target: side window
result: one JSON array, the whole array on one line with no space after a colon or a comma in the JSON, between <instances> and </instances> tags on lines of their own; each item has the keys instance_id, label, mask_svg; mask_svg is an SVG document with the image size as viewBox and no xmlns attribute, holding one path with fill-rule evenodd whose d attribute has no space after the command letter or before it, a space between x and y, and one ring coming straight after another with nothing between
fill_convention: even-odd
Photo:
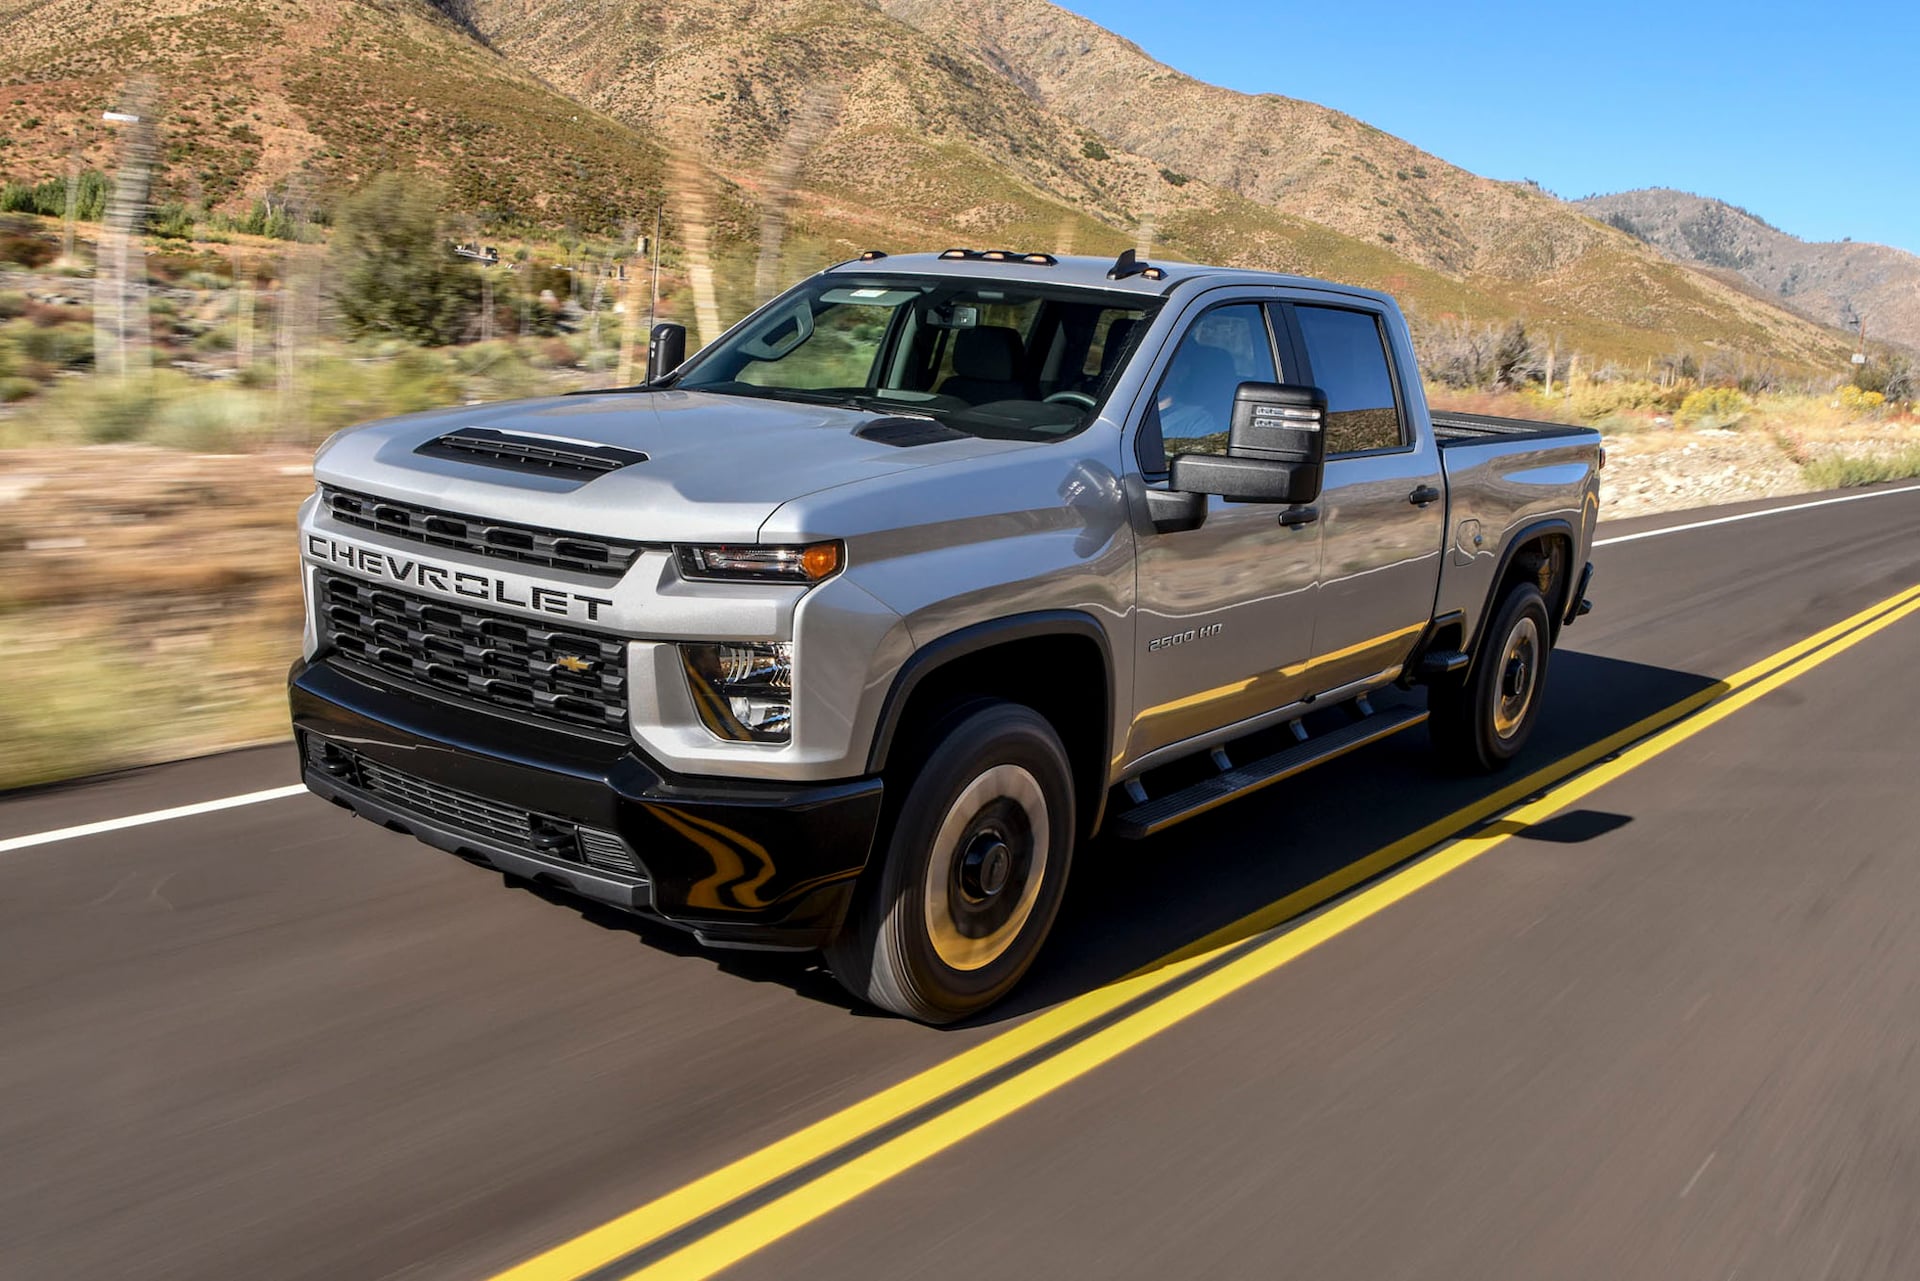
<instances>
[{"instance_id":1,"label":"side window","mask_svg":"<svg viewBox=\"0 0 1920 1281\"><path fill-rule=\"evenodd\" d=\"M1172 457L1182 453L1225 454L1235 392L1242 381L1274 382L1278 380L1263 307L1252 302L1218 307L1199 316L1183 337L1157 391L1152 414L1157 420L1162 456L1159 466L1163 471Z\"/></svg>"},{"instance_id":2,"label":"side window","mask_svg":"<svg viewBox=\"0 0 1920 1281\"><path fill-rule=\"evenodd\" d=\"M1328 396L1327 453L1334 454L1397 448L1406 443L1378 318L1365 312L1301 305L1294 308L1314 381Z\"/></svg>"}]
</instances>

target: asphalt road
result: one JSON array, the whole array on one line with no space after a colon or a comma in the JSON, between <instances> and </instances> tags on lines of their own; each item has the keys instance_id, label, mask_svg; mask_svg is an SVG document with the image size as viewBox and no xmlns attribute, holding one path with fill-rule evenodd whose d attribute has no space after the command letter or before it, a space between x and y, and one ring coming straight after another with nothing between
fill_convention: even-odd
<instances>
[{"instance_id":1,"label":"asphalt road","mask_svg":"<svg viewBox=\"0 0 1920 1281\"><path fill-rule=\"evenodd\" d=\"M1901 1278L1920 1276L1920 648L1919 615L1882 623L1640 762L1630 754L1545 821L1485 829L1498 844L1429 883L1375 882L1384 907L1348 922L1357 899L1239 944L1231 925L1496 792L1502 784L1436 774L1418 730L1138 845L1101 844L1083 855L1054 942L1013 1002L979 1025L941 1032L852 1010L827 975L787 959L700 953L675 934L556 902L302 796L7 851L7 839L293 782L290 749L236 753L0 800L0 1278L482 1278L557 1246L915 1075L1101 1002L1119 978L1224 929L1228 949L1090 1027L1109 1037L1184 1000L1192 1007L1102 1059L1072 1035L1006 1068L1058 1079L995 1124L966 1119L998 1097L985 1077L838 1152L596 1274L690 1275L741 1254L729 1277L826 1277ZM1724 677L1920 582L1920 491L1666 533L1600 549L1595 613L1566 634L1542 727L1520 768L1542 768L1686 698L1704 703ZM623 1253L617 1230L521 1275L559 1278ZM1299 953L1200 1004L1200 985L1274 946ZM1604 526L1606 539L1682 525L1720 511ZM863 1171L872 1189L853 1199L814 1189ZM889 1166L894 1142L944 1134Z\"/></svg>"}]
</instances>

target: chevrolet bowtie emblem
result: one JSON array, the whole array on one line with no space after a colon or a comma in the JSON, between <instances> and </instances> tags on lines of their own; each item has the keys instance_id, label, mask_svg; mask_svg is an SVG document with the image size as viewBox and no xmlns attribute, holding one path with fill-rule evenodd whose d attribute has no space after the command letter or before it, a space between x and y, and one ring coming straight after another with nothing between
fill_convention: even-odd
<instances>
[{"instance_id":1,"label":"chevrolet bowtie emblem","mask_svg":"<svg viewBox=\"0 0 1920 1281\"><path fill-rule=\"evenodd\" d=\"M558 655L555 660L556 665L572 673L581 674L592 671L597 665L594 661L572 655Z\"/></svg>"}]
</instances>

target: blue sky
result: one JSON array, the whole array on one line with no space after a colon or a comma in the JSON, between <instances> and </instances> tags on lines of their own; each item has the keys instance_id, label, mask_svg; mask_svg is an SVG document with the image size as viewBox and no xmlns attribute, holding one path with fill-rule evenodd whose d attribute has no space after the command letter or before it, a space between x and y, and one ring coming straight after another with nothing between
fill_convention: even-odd
<instances>
[{"instance_id":1,"label":"blue sky","mask_svg":"<svg viewBox=\"0 0 1920 1281\"><path fill-rule=\"evenodd\" d=\"M1730 201L1805 239L1870 239L1920 253L1920 3L1784 4L1767 0L1648 3L1632 0L1592 6L1545 3L1299 3L1295 0L1207 0L1191 7L1163 0L1064 0L1067 7L1136 42L1155 57L1201 79L1247 92L1275 92L1333 106L1474 172L1501 179L1533 178L1565 198L1650 186L1674 187Z\"/></svg>"}]
</instances>

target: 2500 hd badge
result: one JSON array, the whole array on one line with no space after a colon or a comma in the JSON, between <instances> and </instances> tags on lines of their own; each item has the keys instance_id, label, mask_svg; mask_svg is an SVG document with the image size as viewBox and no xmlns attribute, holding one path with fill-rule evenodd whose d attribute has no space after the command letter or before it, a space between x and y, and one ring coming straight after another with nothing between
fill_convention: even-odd
<instances>
[{"instance_id":1,"label":"2500 hd badge","mask_svg":"<svg viewBox=\"0 0 1920 1281\"><path fill-rule=\"evenodd\" d=\"M537 585L525 587L526 598L517 597L513 586L500 578L407 558L333 539L325 535L309 533L306 537L308 555L324 562L345 566L371 576L457 596L535 610L564 617L582 616L589 621L599 620L601 607L612 607L613 600Z\"/></svg>"}]
</instances>

